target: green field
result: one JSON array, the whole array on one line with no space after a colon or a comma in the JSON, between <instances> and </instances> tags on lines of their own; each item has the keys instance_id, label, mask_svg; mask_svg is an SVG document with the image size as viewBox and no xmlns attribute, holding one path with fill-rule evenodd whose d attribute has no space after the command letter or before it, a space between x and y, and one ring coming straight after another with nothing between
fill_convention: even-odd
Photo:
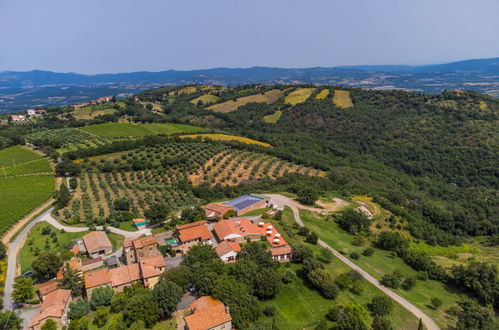
<instances>
[{"instance_id":1,"label":"green field","mask_svg":"<svg viewBox=\"0 0 499 330\"><path fill-rule=\"evenodd\" d=\"M299 276L295 281L289 284L283 284L281 289L276 298L270 301L277 307L277 312L275 318L278 329L313 329L320 321L325 320L325 315L332 305L333 301L325 298L321 295L313 288L304 279ZM303 241L303 237L298 235L291 210L287 207L284 212L282 221L274 223L290 244L304 244L311 247L317 254L321 247L315 245L311 245ZM372 297L382 294L379 290L367 281L362 280L363 291L360 295L356 295L347 290L342 290L334 302L343 304L356 303L365 305L371 301ZM388 317L395 329L416 329L418 321L415 316L410 313L400 305L394 303L394 309ZM337 259L335 257L331 264L325 266L334 277L347 272L351 269ZM291 264L292 269L299 270L302 265ZM266 320L270 323L272 319L262 316L262 320Z\"/></svg>"},{"instance_id":2,"label":"green field","mask_svg":"<svg viewBox=\"0 0 499 330\"><path fill-rule=\"evenodd\" d=\"M445 313L446 310L455 305L457 301L462 300L464 296L453 289L440 282L431 280L425 281L418 280L416 286L408 291L400 289L393 290L407 299L416 306L420 308L437 322L442 327L454 326L455 320ZM319 237L335 249L349 256L353 252L361 253L368 245L362 246L352 246L353 236L340 229L334 221L325 219L310 212L301 210L300 213L301 218L305 225L319 234ZM369 257L362 256L357 260L351 260L363 269L379 280L385 273L391 273L395 270L401 270L405 275L416 276L417 272L403 262L401 258L395 256L389 251L375 249L375 253ZM437 312L428 306L432 298L440 298L443 302L442 306Z\"/></svg>"},{"instance_id":3,"label":"green field","mask_svg":"<svg viewBox=\"0 0 499 330\"><path fill-rule=\"evenodd\" d=\"M121 123L107 123L103 124L97 124L80 128L85 131L101 137L120 137L143 136L161 134L189 133L203 132L205 129L193 126L180 124L143 124Z\"/></svg>"},{"instance_id":4,"label":"green field","mask_svg":"<svg viewBox=\"0 0 499 330\"><path fill-rule=\"evenodd\" d=\"M38 159L26 162L19 165L7 167L3 168L6 171L0 170L0 176L7 176L20 175L40 173L46 173L53 172L49 162L43 158Z\"/></svg>"},{"instance_id":5,"label":"green field","mask_svg":"<svg viewBox=\"0 0 499 330\"><path fill-rule=\"evenodd\" d=\"M0 151L0 167L7 167L21 164L29 161L36 160L42 158L38 154L30 150L26 147L18 146L13 146Z\"/></svg>"},{"instance_id":6,"label":"green field","mask_svg":"<svg viewBox=\"0 0 499 330\"><path fill-rule=\"evenodd\" d=\"M215 103L218 99L218 96L213 95L209 94L205 94L205 95L200 96L190 101L192 103L197 105L200 100L203 104Z\"/></svg>"}]
</instances>

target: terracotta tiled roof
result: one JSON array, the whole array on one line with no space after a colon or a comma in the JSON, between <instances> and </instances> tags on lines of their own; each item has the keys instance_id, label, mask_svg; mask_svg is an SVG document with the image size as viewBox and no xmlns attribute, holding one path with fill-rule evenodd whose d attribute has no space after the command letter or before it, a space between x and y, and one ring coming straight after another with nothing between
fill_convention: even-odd
<instances>
[{"instance_id":1,"label":"terracotta tiled roof","mask_svg":"<svg viewBox=\"0 0 499 330\"><path fill-rule=\"evenodd\" d=\"M197 239L206 240L210 239L213 237L207 226L205 224L208 222L204 221L200 221L195 223L199 224L198 225L180 229L180 231L178 227L177 228L179 235L179 239L181 242L185 242Z\"/></svg>"},{"instance_id":2,"label":"terracotta tiled roof","mask_svg":"<svg viewBox=\"0 0 499 330\"><path fill-rule=\"evenodd\" d=\"M164 271L166 267L164 258L161 254L156 256L144 257L139 260L141 273L143 278L148 278L158 276Z\"/></svg>"},{"instance_id":3,"label":"terracotta tiled roof","mask_svg":"<svg viewBox=\"0 0 499 330\"><path fill-rule=\"evenodd\" d=\"M135 249L139 249L149 245L156 245L157 243L157 242L156 238L152 235L141 238L137 239L136 239L132 241L132 244Z\"/></svg>"},{"instance_id":4,"label":"terracotta tiled roof","mask_svg":"<svg viewBox=\"0 0 499 330\"><path fill-rule=\"evenodd\" d=\"M292 253L292 249L291 246L287 245L285 246L275 247L270 249L271 253L273 256L280 255L290 254Z\"/></svg>"},{"instance_id":5,"label":"terracotta tiled roof","mask_svg":"<svg viewBox=\"0 0 499 330\"><path fill-rule=\"evenodd\" d=\"M93 271L85 272L84 274L84 278L85 288L87 289L111 283L111 279L108 268L103 268Z\"/></svg>"},{"instance_id":6,"label":"terracotta tiled roof","mask_svg":"<svg viewBox=\"0 0 499 330\"><path fill-rule=\"evenodd\" d=\"M137 223L148 222L144 219L134 219L132 220L136 225Z\"/></svg>"},{"instance_id":7,"label":"terracotta tiled roof","mask_svg":"<svg viewBox=\"0 0 499 330\"><path fill-rule=\"evenodd\" d=\"M102 257L98 257L96 258L85 260L81 262L82 266L84 266L94 263L102 261Z\"/></svg>"},{"instance_id":8,"label":"terracotta tiled roof","mask_svg":"<svg viewBox=\"0 0 499 330\"><path fill-rule=\"evenodd\" d=\"M215 249L216 252L219 257L221 257L232 251L236 252L240 252L241 248L239 244L235 242L226 241L222 241Z\"/></svg>"},{"instance_id":9,"label":"terracotta tiled roof","mask_svg":"<svg viewBox=\"0 0 499 330\"><path fill-rule=\"evenodd\" d=\"M259 227L247 219L241 219L237 220L222 220L216 223L213 227L216 234L220 240L230 239L230 235L237 237L244 237L250 234L260 234Z\"/></svg>"},{"instance_id":10,"label":"terracotta tiled roof","mask_svg":"<svg viewBox=\"0 0 499 330\"><path fill-rule=\"evenodd\" d=\"M130 265L126 265L109 270L109 273L111 281L111 286L115 287L126 284L131 283L135 281L140 280L140 273L138 264L132 264Z\"/></svg>"},{"instance_id":11,"label":"terracotta tiled roof","mask_svg":"<svg viewBox=\"0 0 499 330\"><path fill-rule=\"evenodd\" d=\"M281 235L276 229L273 225L272 223L259 223L259 225L258 226L261 234L266 236L267 238L268 243L273 247L278 247L287 245L286 241L284 239Z\"/></svg>"},{"instance_id":12,"label":"terracotta tiled roof","mask_svg":"<svg viewBox=\"0 0 499 330\"><path fill-rule=\"evenodd\" d=\"M229 211L234 209L230 206L226 205L222 203L212 203L206 205L202 207L204 210L207 217L212 216L213 212L223 215Z\"/></svg>"},{"instance_id":13,"label":"terracotta tiled roof","mask_svg":"<svg viewBox=\"0 0 499 330\"><path fill-rule=\"evenodd\" d=\"M202 225L207 224L207 221L205 220L201 220L203 221L199 221L186 224L178 226L174 229L179 230L183 230L189 228L196 227Z\"/></svg>"},{"instance_id":14,"label":"terracotta tiled roof","mask_svg":"<svg viewBox=\"0 0 499 330\"><path fill-rule=\"evenodd\" d=\"M36 288L39 292L41 296L45 296L50 293L58 289L59 282L55 280L52 280L47 282L35 285Z\"/></svg>"},{"instance_id":15,"label":"terracotta tiled roof","mask_svg":"<svg viewBox=\"0 0 499 330\"><path fill-rule=\"evenodd\" d=\"M71 290L58 289L48 294L45 298L40 308L40 311L33 317L28 326L30 328L40 324L44 320L49 317L57 318L61 318L64 313L67 304L71 296Z\"/></svg>"},{"instance_id":16,"label":"terracotta tiled roof","mask_svg":"<svg viewBox=\"0 0 499 330\"><path fill-rule=\"evenodd\" d=\"M83 236L83 240L86 248L88 252L92 253L93 252L101 250L102 248L111 247L112 249L112 245L104 231L93 231Z\"/></svg>"},{"instance_id":17,"label":"terracotta tiled roof","mask_svg":"<svg viewBox=\"0 0 499 330\"><path fill-rule=\"evenodd\" d=\"M82 262L80 258L74 258L70 260L63 263L63 265L59 269L56 275L56 278L60 280L61 279L63 278L63 272L66 266L67 265L68 265L74 270L78 272L81 272L82 270Z\"/></svg>"},{"instance_id":18,"label":"terracotta tiled roof","mask_svg":"<svg viewBox=\"0 0 499 330\"><path fill-rule=\"evenodd\" d=\"M206 330L228 322L233 320L222 302L211 297L201 297L192 303L190 306L193 311L193 314L185 317L184 319L189 330Z\"/></svg>"}]
</instances>

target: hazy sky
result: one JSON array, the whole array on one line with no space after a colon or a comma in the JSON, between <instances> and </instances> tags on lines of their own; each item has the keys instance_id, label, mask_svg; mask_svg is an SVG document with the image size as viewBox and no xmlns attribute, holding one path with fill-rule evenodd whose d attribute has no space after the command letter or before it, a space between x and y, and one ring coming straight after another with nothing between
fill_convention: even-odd
<instances>
[{"instance_id":1,"label":"hazy sky","mask_svg":"<svg viewBox=\"0 0 499 330\"><path fill-rule=\"evenodd\" d=\"M190 69L218 67L249 67L254 66L305 67L368 64L426 64L473 58L499 57L499 0L282 0L86 0L0 0L0 70L23 70L41 69L61 72L98 73L124 72L145 70Z\"/></svg>"}]
</instances>

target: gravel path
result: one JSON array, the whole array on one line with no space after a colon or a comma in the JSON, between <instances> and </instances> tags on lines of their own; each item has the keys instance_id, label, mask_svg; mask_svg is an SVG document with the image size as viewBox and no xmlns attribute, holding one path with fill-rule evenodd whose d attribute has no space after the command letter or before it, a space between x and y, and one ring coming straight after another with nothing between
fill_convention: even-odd
<instances>
[{"instance_id":1,"label":"gravel path","mask_svg":"<svg viewBox=\"0 0 499 330\"><path fill-rule=\"evenodd\" d=\"M360 268L346 257L321 240L319 240L317 244L331 251L338 259L357 272L367 280L413 314L419 319L421 319L425 327L429 330L438 330L440 329L434 321L421 310L407 300L383 285L376 279L365 271ZM301 226L303 227L304 225L300 218L299 211L300 208L316 212L322 213L324 210L303 206L290 198L276 194L268 194L271 204L282 205L282 206L286 205L292 209L295 221Z\"/></svg>"}]
</instances>

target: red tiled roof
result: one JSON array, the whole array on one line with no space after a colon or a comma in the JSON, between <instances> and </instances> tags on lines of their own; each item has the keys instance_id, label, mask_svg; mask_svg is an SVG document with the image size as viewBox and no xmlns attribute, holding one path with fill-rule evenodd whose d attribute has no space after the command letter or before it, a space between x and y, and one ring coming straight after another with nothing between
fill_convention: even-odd
<instances>
[{"instance_id":1,"label":"red tiled roof","mask_svg":"<svg viewBox=\"0 0 499 330\"><path fill-rule=\"evenodd\" d=\"M222 203L211 203L201 207L205 210L205 212L206 216L210 216L213 212L219 213L222 215L233 209L231 206L226 205Z\"/></svg>"},{"instance_id":2,"label":"red tiled roof","mask_svg":"<svg viewBox=\"0 0 499 330\"><path fill-rule=\"evenodd\" d=\"M240 219L238 220L222 220L216 223L213 227L214 230L219 239L222 240L226 239L230 235L235 235L244 237L250 234L260 234L259 227L251 222L250 220L246 219Z\"/></svg>"},{"instance_id":3,"label":"red tiled roof","mask_svg":"<svg viewBox=\"0 0 499 330\"><path fill-rule=\"evenodd\" d=\"M50 293L58 289L59 282L55 280L50 280L50 281L43 283L35 285L36 288L39 292L41 296L45 296Z\"/></svg>"},{"instance_id":4,"label":"red tiled roof","mask_svg":"<svg viewBox=\"0 0 499 330\"><path fill-rule=\"evenodd\" d=\"M285 246L275 247L270 249L272 255L274 256L279 255L283 255L290 254L292 253L292 249L291 246L287 245Z\"/></svg>"},{"instance_id":5,"label":"red tiled roof","mask_svg":"<svg viewBox=\"0 0 499 330\"><path fill-rule=\"evenodd\" d=\"M135 281L140 280L140 273L138 264L132 264L130 265L126 265L109 270L109 273L111 281L111 286L115 287L126 284L131 283Z\"/></svg>"},{"instance_id":6,"label":"red tiled roof","mask_svg":"<svg viewBox=\"0 0 499 330\"><path fill-rule=\"evenodd\" d=\"M268 243L273 247L278 247L287 245L286 241L284 239L280 234L275 228L272 223L266 223L262 224L259 224L258 227L260 231L261 234L266 236L267 238Z\"/></svg>"},{"instance_id":7,"label":"red tiled roof","mask_svg":"<svg viewBox=\"0 0 499 330\"><path fill-rule=\"evenodd\" d=\"M135 249L143 248L144 246L151 245L155 244L156 246L157 242L156 238L152 235L141 238L137 239L136 239L132 241L132 244Z\"/></svg>"},{"instance_id":8,"label":"red tiled roof","mask_svg":"<svg viewBox=\"0 0 499 330\"><path fill-rule=\"evenodd\" d=\"M111 247L112 249L112 245L104 231L94 231L83 236L83 240L87 251L91 253L103 249L101 248Z\"/></svg>"},{"instance_id":9,"label":"red tiled roof","mask_svg":"<svg viewBox=\"0 0 499 330\"><path fill-rule=\"evenodd\" d=\"M76 272L81 272L82 270L82 262L80 258L74 258L70 260L63 263L63 264L59 270L57 271L56 278L60 280L61 279L63 278L63 272L67 264L68 265L69 265L71 269L78 271Z\"/></svg>"},{"instance_id":10,"label":"red tiled roof","mask_svg":"<svg viewBox=\"0 0 499 330\"><path fill-rule=\"evenodd\" d=\"M176 227L176 230L183 230L189 228L198 226L202 225L207 224L207 221L205 220L201 220L203 221L200 221L189 223L182 225Z\"/></svg>"},{"instance_id":11,"label":"red tiled roof","mask_svg":"<svg viewBox=\"0 0 499 330\"><path fill-rule=\"evenodd\" d=\"M221 257L233 251L236 252L240 252L241 248L239 244L235 242L227 241L222 241L215 249L215 251L219 257Z\"/></svg>"},{"instance_id":12,"label":"red tiled roof","mask_svg":"<svg viewBox=\"0 0 499 330\"><path fill-rule=\"evenodd\" d=\"M206 330L228 322L232 320L232 318L222 302L211 297L201 297L190 305L191 309L193 310L194 314L184 317L188 330Z\"/></svg>"},{"instance_id":13,"label":"red tiled roof","mask_svg":"<svg viewBox=\"0 0 499 330\"><path fill-rule=\"evenodd\" d=\"M94 287L100 286L105 284L109 284L111 283L111 279L108 268L103 268L93 271L85 272L84 274L84 278L85 288L88 289Z\"/></svg>"},{"instance_id":14,"label":"red tiled roof","mask_svg":"<svg viewBox=\"0 0 499 330\"><path fill-rule=\"evenodd\" d=\"M185 242L197 239L203 240L208 240L212 238L213 237L207 226L205 224L208 222L204 221L200 221L199 220L198 225L180 229L177 227L178 234L180 242Z\"/></svg>"},{"instance_id":15,"label":"red tiled roof","mask_svg":"<svg viewBox=\"0 0 499 330\"><path fill-rule=\"evenodd\" d=\"M81 262L82 266L84 266L94 263L102 261L102 257L96 257L98 258L88 259L90 260L85 260Z\"/></svg>"},{"instance_id":16,"label":"red tiled roof","mask_svg":"<svg viewBox=\"0 0 499 330\"><path fill-rule=\"evenodd\" d=\"M138 223L147 222L146 219L134 219L132 220L136 225Z\"/></svg>"},{"instance_id":17,"label":"red tiled roof","mask_svg":"<svg viewBox=\"0 0 499 330\"><path fill-rule=\"evenodd\" d=\"M166 267L164 258L161 254L156 256L144 257L139 260L140 265L140 269L142 273L142 278L148 278L158 276L164 271Z\"/></svg>"},{"instance_id":18,"label":"red tiled roof","mask_svg":"<svg viewBox=\"0 0 499 330\"><path fill-rule=\"evenodd\" d=\"M44 320L49 317L57 318L61 318L64 313L67 304L71 296L71 290L59 289L48 294L45 298L42 304L39 312L33 317L28 326L30 328L40 324Z\"/></svg>"}]
</instances>

